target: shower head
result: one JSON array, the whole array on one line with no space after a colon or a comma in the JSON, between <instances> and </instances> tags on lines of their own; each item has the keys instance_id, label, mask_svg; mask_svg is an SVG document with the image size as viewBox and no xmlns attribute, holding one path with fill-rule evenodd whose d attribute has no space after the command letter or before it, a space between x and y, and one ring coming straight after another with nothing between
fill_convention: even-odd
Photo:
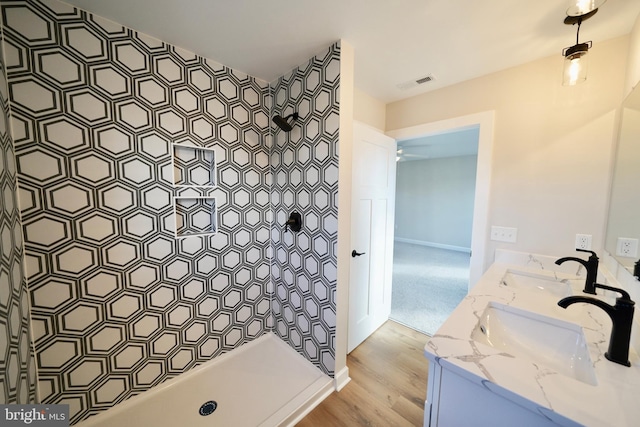
<instances>
[{"instance_id":1,"label":"shower head","mask_svg":"<svg viewBox=\"0 0 640 427\"><path fill-rule=\"evenodd\" d=\"M284 118L279 115L274 116L272 120L279 128L286 132L290 132L292 130L292 126L288 121L289 118L293 118L293 122L297 120L299 116L297 112L296 112L289 115Z\"/></svg>"}]
</instances>

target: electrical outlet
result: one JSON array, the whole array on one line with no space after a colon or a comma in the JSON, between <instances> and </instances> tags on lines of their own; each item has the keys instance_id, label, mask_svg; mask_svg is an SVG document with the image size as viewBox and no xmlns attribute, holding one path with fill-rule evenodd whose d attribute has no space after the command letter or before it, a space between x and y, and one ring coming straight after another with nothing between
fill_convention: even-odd
<instances>
[{"instance_id":1,"label":"electrical outlet","mask_svg":"<svg viewBox=\"0 0 640 427\"><path fill-rule=\"evenodd\" d=\"M617 240L616 255L624 257L636 258L638 255L638 239L630 238L618 238Z\"/></svg>"},{"instance_id":2,"label":"electrical outlet","mask_svg":"<svg viewBox=\"0 0 640 427\"><path fill-rule=\"evenodd\" d=\"M517 240L517 228L505 227L495 226L491 226L491 240L495 241L499 241L511 243L515 243Z\"/></svg>"},{"instance_id":3,"label":"electrical outlet","mask_svg":"<svg viewBox=\"0 0 640 427\"><path fill-rule=\"evenodd\" d=\"M592 235L580 234L576 234L575 245L575 249L578 249L591 250L592 246Z\"/></svg>"}]
</instances>

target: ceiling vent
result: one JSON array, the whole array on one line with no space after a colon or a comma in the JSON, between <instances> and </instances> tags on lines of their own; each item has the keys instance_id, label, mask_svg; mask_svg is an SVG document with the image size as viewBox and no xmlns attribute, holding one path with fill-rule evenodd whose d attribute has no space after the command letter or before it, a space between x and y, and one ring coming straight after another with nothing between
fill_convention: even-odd
<instances>
[{"instance_id":1,"label":"ceiling vent","mask_svg":"<svg viewBox=\"0 0 640 427\"><path fill-rule=\"evenodd\" d=\"M419 84L423 84L429 82L433 80L433 76L432 75L428 75L424 77L416 80L416 83Z\"/></svg>"},{"instance_id":2,"label":"ceiling vent","mask_svg":"<svg viewBox=\"0 0 640 427\"><path fill-rule=\"evenodd\" d=\"M434 75L430 74L420 78L399 84L396 86L400 89L405 90L413 88L423 84L425 84L434 80L435 80Z\"/></svg>"}]
</instances>

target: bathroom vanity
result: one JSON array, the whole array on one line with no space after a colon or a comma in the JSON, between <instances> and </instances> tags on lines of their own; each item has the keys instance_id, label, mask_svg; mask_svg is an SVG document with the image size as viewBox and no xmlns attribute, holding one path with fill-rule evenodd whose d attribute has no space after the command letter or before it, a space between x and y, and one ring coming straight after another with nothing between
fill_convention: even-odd
<instances>
[{"instance_id":1,"label":"bathroom vanity","mask_svg":"<svg viewBox=\"0 0 640 427\"><path fill-rule=\"evenodd\" d=\"M495 262L443 325L425 346L425 355L430 361L424 426L440 427L473 425L510 426L637 426L640 421L640 363L639 316L635 316L629 356L630 368L605 359L611 331L611 320L605 311L591 304L578 303L564 309L556 305L559 300L570 295L581 295L585 283L584 270L580 265L554 265L556 258L498 250ZM605 267L601 266L597 282L614 286L618 284ZM617 296L614 292L598 290L598 297L613 305Z\"/></svg>"}]
</instances>

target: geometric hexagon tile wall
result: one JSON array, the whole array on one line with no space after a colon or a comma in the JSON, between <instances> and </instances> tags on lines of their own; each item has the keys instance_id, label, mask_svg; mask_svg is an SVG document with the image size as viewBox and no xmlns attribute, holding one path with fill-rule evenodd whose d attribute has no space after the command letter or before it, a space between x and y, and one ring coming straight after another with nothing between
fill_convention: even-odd
<instances>
[{"instance_id":1,"label":"geometric hexagon tile wall","mask_svg":"<svg viewBox=\"0 0 640 427\"><path fill-rule=\"evenodd\" d=\"M261 335L271 329L268 202L263 196L270 171L265 136L269 134L269 92L265 83L62 3L51 1L2 1L8 85L22 216L40 399L52 403L69 403L74 423ZM217 170L216 187L174 187L173 143L213 149ZM216 234L175 239L174 196L216 201ZM192 211L189 224L199 228L203 211Z\"/></svg>"},{"instance_id":2,"label":"geometric hexagon tile wall","mask_svg":"<svg viewBox=\"0 0 640 427\"><path fill-rule=\"evenodd\" d=\"M5 170L16 170L24 236L25 262L31 305L31 323L38 374L38 395L44 403L68 403L75 423L234 348L272 329L328 374L334 373L335 269L337 170L337 45L271 88L264 82L55 0L2 0L2 21L15 165L5 144ZM214 185L181 186L175 179L173 144L209 148L215 161ZM276 135L277 151L272 158L268 141L272 103L283 109L299 108L305 133L295 129L286 138L298 151L284 148L283 132ZM20 375L5 377L5 394L33 395L28 385L12 387L17 382L31 384L34 378L25 373L26 350L16 354L13 337L3 363L20 367ZM198 206L186 202L186 223L200 235L206 214L215 208L207 234L176 239L175 198L202 201ZM290 233L283 234L284 214L294 206L304 213L305 230L292 242ZM26 316L25 287L18 287L12 302ZM0 305L0 325L12 326L14 313ZM20 283L15 255L9 277ZM13 228L14 248L20 248L19 226ZM25 322L20 336L28 336Z\"/></svg>"},{"instance_id":3,"label":"geometric hexagon tile wall","mask_svg":"<svg viewBox=\"0 0 640 427\"><path fill-rule=\"evenodd\" d=\"M0 208L0 380L0 403L23 404L35 402L35 384L36 380L34 355L30 335L28 292L23 272L23 238L20 223L17 195L16 169L14 159L13 145L9 129L9 108L4 67L2 60L2 49L0 50L0 184L2 204Z\"/></svg>"},{"instance_id":4,"label":"geometric hexagon tile wall","mask_svg":"<svg viewBox=\"0 0 640 427\"><path fill-rule=\"evenodd\" d=\"M276 223L281 226L272 233L274 240L274 263L272 267L275 293L272 303L276 333L299 352L333 376L335 368L335 350L337 259L336 252L337 234L338 155L340 46L336 43L324 54L317 56L277 81L273 88L274 112L283 116L298 112L299 117L289 134L277 129L273 157L273 206ZM299 233L285 232L283 225L293 210L302 214L303 226Z\"/></svg>"}]
</instances>

